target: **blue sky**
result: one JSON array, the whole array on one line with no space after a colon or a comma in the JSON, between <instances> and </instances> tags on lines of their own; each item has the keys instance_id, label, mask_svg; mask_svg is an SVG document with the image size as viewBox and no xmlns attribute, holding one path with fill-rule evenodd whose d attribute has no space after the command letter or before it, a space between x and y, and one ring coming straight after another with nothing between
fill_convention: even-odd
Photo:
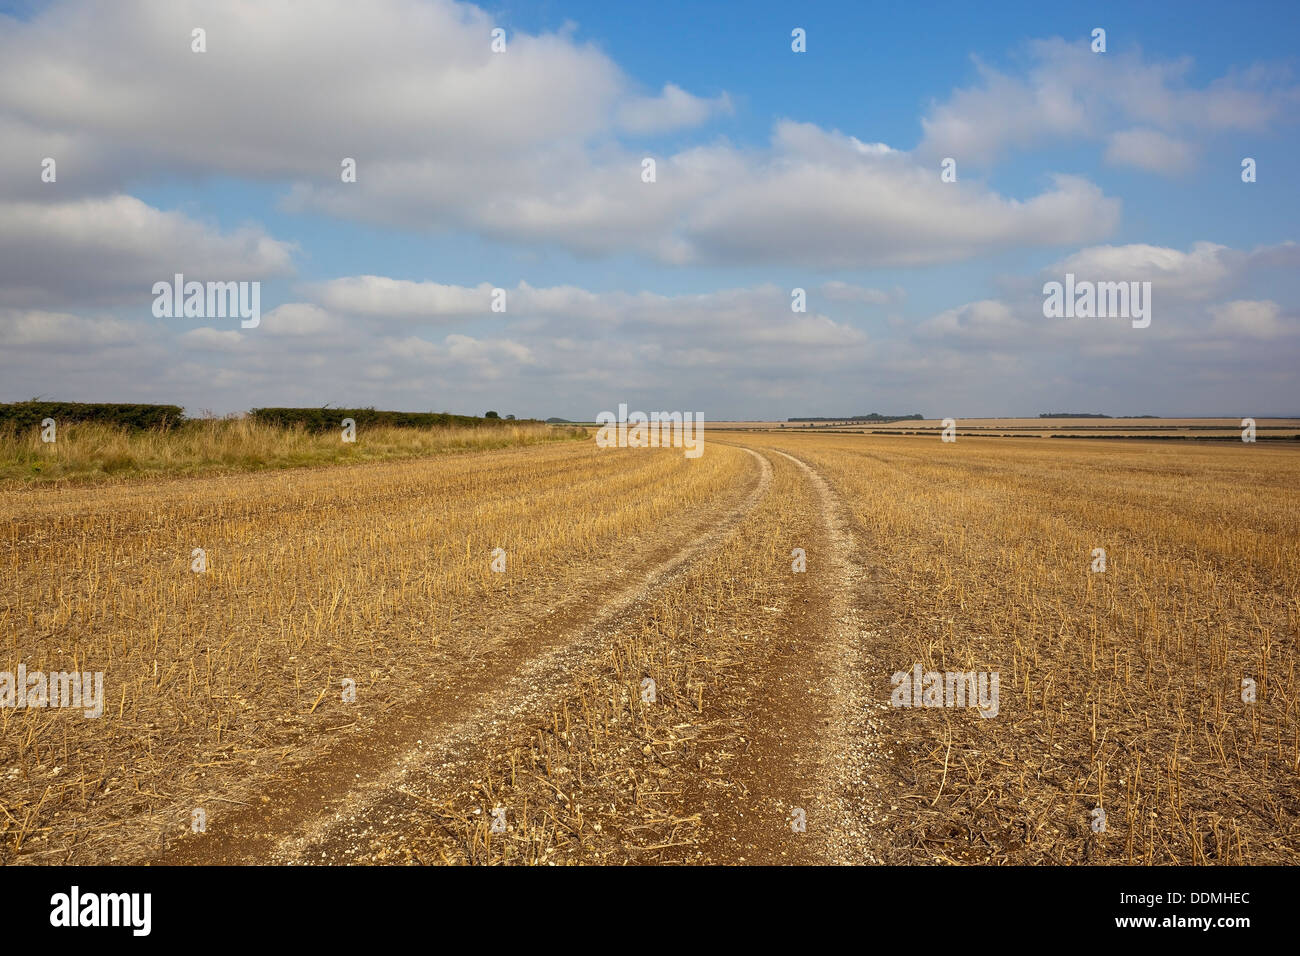
<instances>
[{"instance_id":1,"label":"blue sky","mask_svg":"<svg viewBox=\"0 0 1300 956\"><path fill-rule=\"evenodd\" d=\"M167 401L224 412L267 404L332 404L588 418L618 405L702 411L710 420L897 411L963 418L1067 408L1125 414L1300 414L1293 372L1299 358L1297 9L1294 4L781 4L539 2L483 6L384 0L368 7L321 2L304 22L283 3L258 11L211 3L0 3L0 205L12 205L1 233L0 398ZM1068 268L1099 281L1152 281L1152 326L1044 319L1041 285ZM181 270L199 280L262 282L263 323L253 330L219 318L157 319L149 287ZM480 307L492 286L508 290L505 315ZM357 158L358 183L337 183L340 157ZM939 183L939 160L957 159L957 183ZM657 160L657 182L639 181L641 157ZM506 29L507 51L491 53L487 31ZM58 159L57 182L40 182L40 161ZM793 288L807 290L807 313L789 311ZM807 53L790 51L792 28L807 30ZM1088 49L1093 27L1106 29L1106 53ZM1239 164L1256 159L1258 182L1242 183ZM208 30L205 52L191 50L191 27Z\"/></svg>"}]
</instances>

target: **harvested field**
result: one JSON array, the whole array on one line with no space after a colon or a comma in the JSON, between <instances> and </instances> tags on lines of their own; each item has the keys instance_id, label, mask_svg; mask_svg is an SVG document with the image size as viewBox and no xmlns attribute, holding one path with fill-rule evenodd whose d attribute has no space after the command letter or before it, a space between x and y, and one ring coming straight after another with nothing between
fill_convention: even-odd
<instances>
[{"instance_id":1,"label":"harvested field","mask_svg":"<svg viewBox=\"0 0 1300 956\"><path fill-rule=\"evenodd\" d=\"M1 494L0 669L104 672L103 716L56 708L0 708L0 857L4 862L331 863L1295 863L1300 852L1300 709L1295 662L1300 626L1300 452L1286 445L1082 442L717 431L698 460L673 449L601 449L588 442L535 445L408 460L62 487L9 485ZM895 673L998 673L995 715L967 707L891 707Z\"/></svg>"},{"instance_id":2,"label":"harvested field","mask_svg":"<svg viewBox=\"0 0 1300 956\"><path fill-rule=\"evenodd\" d=\"M969 437L1029 437L1048 438L1237 441L1242 439L1243 419L1195 418L1108 418L1036 417L1029 418L953 418L955 431ZM810 431L908 435L939 435L945 427L944 419L908 420L889 422L865 422L848 419L830 419L815 421L766 421L718 423L719 427L747 430ZM1256 441L1288 441L1300 438L1300 419L1259 417L1254 419Z\"/></svg>"}]
</instances>

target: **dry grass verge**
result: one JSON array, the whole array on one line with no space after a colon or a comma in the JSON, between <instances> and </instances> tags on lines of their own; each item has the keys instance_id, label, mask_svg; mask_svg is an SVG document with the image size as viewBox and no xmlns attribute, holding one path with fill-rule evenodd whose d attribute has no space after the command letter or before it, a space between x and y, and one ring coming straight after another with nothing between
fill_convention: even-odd
<instances>
[{"instance_id":1,"label":"dry grass verge","mask_svg":"<svg viewBox=\"0 0 1300 956\"><path fill-rule=\"evenodd\" d=\"M58 425L55 442L43 443L39 429L0 428L0 484L94 482L144 476L187 476L418 457L584 439L589 435L585 429L529 423L474 427L358 427L355 442L343 442L341 430L322 433L265 424L248 419L198 419L173 428L137 430L99 423L72 423Z\"/></svg>"}]
</instances>

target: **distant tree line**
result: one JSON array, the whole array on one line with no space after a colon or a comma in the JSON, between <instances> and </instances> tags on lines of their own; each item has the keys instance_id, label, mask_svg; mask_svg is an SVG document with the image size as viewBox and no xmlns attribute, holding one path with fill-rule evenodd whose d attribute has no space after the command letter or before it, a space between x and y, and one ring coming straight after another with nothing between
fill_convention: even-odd
<instances>
[{"instance_id":1,"label":"distant tree line","mask_svg":"<svg viewBox=\"0 0 1300 956\"><path fill-rule=\"evenodd\" d=\"M191 424L197 420L187 418L181 405L108 403L77 403L34 400L0 405L0 428L11 425L19 429L39 426L45 418L53 419L60 425L79 423L102 423L139 430L179 427ZM409 427L503 425L517 421L513 415L502 418L493 410L483 418L445 413L418 413L377 410L373 408L256 408L248 411L248 417L256 422L283 427L302 426L311 432L338 428L343 418L352 418L358 426L373 425Z\"/></svg>"},{"instance_id":2,"label":"distant tree line","mask_svg":"<svg viewBox=\"0 0 1300 956\"><path fill-rule=\"evenodd\" d=\"M343 418L352 418L358 426L379 426L412 427L503 425L516 420L511 416L504 419L492 410L482 418L444 413L421 413L378 410L371 408L255 408L249 411L249 417L256 421L283 427L302 426L311 431L323 431L338 428Z\"/></svg>"},{"instance_id":3,"label":"distant tree line","mask_svg":"<svg viewBox=\"0 0 1300 956\"><path fill-rule=\"evenodd\" d=\"M923 416L919 413L908 415L883 416L877 413L872 413L867 415L863 415L840 417L792 417L787 419L788 422L798 423L813 422L863 422L884 423L913 420L923 420Z\"/></svg>"},{"instance_id":4,"label":"distant tree line","mask_svg":"<svg viewBox=\"0 0 1300 956\"><path fill-rule=\"evenodd\" d=\"M1075 413L1054 412L1050 413L1040 413L1038 417L1042 419L1051 418L1083 418L1106 419L1117 417L1120 419L1151 419L1158 418L1161 416L1149 415L1113 416L1100 413Z\"/></svg>"}]
</instances>

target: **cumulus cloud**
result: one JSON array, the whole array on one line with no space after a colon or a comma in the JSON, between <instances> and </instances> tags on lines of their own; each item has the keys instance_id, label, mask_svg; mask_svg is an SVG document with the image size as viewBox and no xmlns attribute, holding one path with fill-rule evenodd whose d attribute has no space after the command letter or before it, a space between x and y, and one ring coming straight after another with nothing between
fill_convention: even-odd
<instances>
[{"instance_id":1,"label":"cumulus cloud","mask_svg":"<svg viewBox=\"0 0 1300 956\"><path fill-rule=\"evenodd\" d=\"M470 373L481 379L496 380L521 366L535 364L532 352L527 346L509 339L481 339L461 334L449 334L440 343L417 337L394 337L381 339L374 354L395 367L406 366L425 369L446 370L454 369L462 373Z\"/></svg>"},{"instance_id":2,"label":"cumulus cloud","mask_svg":"<svg viewBox=\"0 0 1300 956\"><path fill-rule=\"evenodd\" d=\"M163 212L130 196L118 195L105 198L87 198L65 202L0 202L0 304L42 306L82 303L152 305L152 283L172 280L175 273L183 273L188 280L252 281L291 273L293 245L272 239L259 229L248 227L225 233L176 212Z\"/></svg>"},{"instance_id":3,"label":"cumulus cloud","mask_svg":"<svg viewBox=\"0 0 1300 956\"><path fill-rule=\"evenodd\" d=\"M1184 172L1194 164L1194 150L1191 144L1155 130L1138 128L1116 132L1108 138L1105 156L1106 161L1114 165L1126 165L1154 172Z\"/></svg>"},{"instance_id":4,"label":"cumulus cloud","mask_svg":"<svg viewBox=\"0 0 1300 956\"><path fill-rule=\"evenodd\" d=\"M1220 299L1249 276L1253 284L1283 279L1295 268L1293 244L1263 247L1247 253L1209 242L1198 242L1188 251L1145 245L1087 248L1038 274L1058 282L1066 271L1075 273L1077 282L1152 281L1150 328L1133 329L1128 319L1117 317L1047 319L1042 313L1044 298L1035 282L1022 285L1002 298L977 300L938 312L917 325L913 341L918 347L983 355L1033 355L1043 361L1069 361L1075 358L1143 360L1147 366L1133 366L1130 386L1137 384L1143 375L1163 376L1171 369L1206 372L1220 363L1280 370L1291 360L1285 348L1261 352L1261 342L1300 337L1300 322L1271 299Z\"/></svg>"},{"instance_id":5,"label":"cumulus cloud","mask_svg":"<svg viewBox=\"0 0 1300 956\"><path fill-rule=\"evenodd\" d=\"M133 347L151 340L151 331L144 324L109 316L81 316L69 313L38 310L0 309L0 339L6 350L43 351L55 361L60 354Z\"/></svg>"},{"instance_id":6,"label":"cumulus cloud","mask_svg":"<svg viewBox=\"0 0 1300 956\"><path fill-rule=\"evenodd\" d=\"M336 279L309 285L304 289L322 306L335 312L358 316L386 317L396 319L440 319L481 315L490 313L492 286L485 283L473 288L423 281L401 280L371 274Z\"/></svg>"},{"instance_id":7,"label":"cumulus cloud","mask_svg":"<svg viewBox=\"0 0 1300 956\"><path fill-rule=\"evenodd\" d=\"M183 333L178 340L181 348L212 352L235 352L248 346L243 334L237 330L221 330L208 327L199 327Z\"/></svg>"},{"instance_id":8,"label":"cumulus cloud","mask_svg":"<svg viewBox=\"0 0 1300 956\"><path fill-rule=\"evenodd\" d=\"M350 191L298 183L289 194L286 208L411 227L458 227L510 242L554 243L588 256L634 250L669 265L792 262L821 268L911 265L967 259L996 249L1093 241L1111 233L1119 217L1119 202L1081 178L1058 176L1047 190L1026 200L1009 199L972 183L942 184L933 169L920 167L906 154L807 124L778 122L768 150L744 150L726 145L696 147L658 158L655 183L642 182L641 155L618 150L595 157L566 145L532 156L525 164L505 155L460 172L416 162L390 165L371 170L364 188Z\"/></svg>"},{"instance_id":9,"label":"cumulus cloud","mask_svg":"<svg viewBox=\"0 0 1300 956\"><path fill-rule=\"evenodd\" d=\"M44 9L29 22L10 22L0 37L0 111L51 132L78 131L116 149L124 178L157 167L270 178L304 176L338 183L340 159L351 155L363 166L404 155L460 164L504 151L526 149L563 137L581 140L606 125L627 84L620 70L600 51L559 34L511 35L507 54L490 52L492 17L467 3L380 0L362 5L340 0L319 0L308 12L290 4L223 4L124 0L109 7L92 2L66 2ZM207 54L191 52L190 31L200 22L207 31ZM83 158L75 152L65 158L71 167Z\"/></svg>"},{"instance_id":10,"label":"cumulus cloud","mask_svg":"<svg viewBox=\"0 0 1300 956\"><path fill-rule=\"evenodd\" d=\"M956 91L945 101L934 104L923 120L924 137L919 151L926 156L951 156L973 162L990 162L1012 148L1040 145L1049 142L1085 142L1103 138L1118 126L1140 127L1111 139L1108 150L1113 160L1156 170L1177 171L1168 161L1155 162L1157 153L1169 148L1182 162L1191 162L1190 149L1177 134L1206 135L1228 131L1263 131L1280 118L1294 118L1300 102L1300 90L1284 72L1262 66L1222 76L1199 88L1190 82L1193 63L1189 57L1170 61L1149 61L1139 49L1092 54L1088 41L1069 42L1056 38L1028 42L1023 52L1023 72L1014 76L976 60L977 84Z\"/></svg>"},{"instance_id":11,"label":"cumulus cloud","mask_svg":"<svg viewBox=\"0 0 1300 956\"><path fill-rule=\"evenodd\" d=\"M669 82L658 96L626 99L617 109L617 124L622 129L635 134L652 134L701 125L715 115L733 113L730 96L724 93L713 99L697 97Z\"/></svg>"},{"instance_id":12,"label":"cumulus cloud","mask_svg":"<svg viewBox=\"0 0 1300 956\"><path fill-rule=\"evenodd\" d=\"M1119 216L1119 202L1079 177L1055 176L1051 188L1027 200L1011 200L970 182L942 183L934 169L921 167L908 155L874 149L851 137L787 121L777 126L772 154L752 164L734 163L726 187L708 192L687 211L682 236L694 258L731 263L793 261L829 268L920 265L960 260L1008 247L1084 243L1113 231Z\"/></svg>"},{"instance_id":13,"label":"cumulus cloud","mask_svg":"<svg viewBox=\"0 0 1300 956\"><path fill-rule=\"evenodd\" d=\"M729 94L705 98L668 82L657 95L645 96L607 55L567 33L509 34L506 54L490 51L490 15L471 4L381 0L361 6L341 0L321 0L306 17L290 5L159 3L129 0L108 7L83 0L69 0L0 33L0 129L14 132L27 156L56 155L71 191L118 176L115 189L154 173L236 176L286 184L283 209L419 230L472 232L498 241L559 247L588 257L631 251L667 264L796 263L824 268L915 265L964 259L1005 248L1099 241L1113 231L1120 204L1083 179L1056 176L1038 195L1012 199L971 183L941 184L932 166L888 146L805 123L778 121L766 148L741 148L720 140L658 154L620 139L700 126L733 109ZM201 21L207 31L208 53L190 52L190 30ZM655 183L641 180L645 153L658 163ZM339 179L343 159L356 160L356 183ZM34 166L18 177L27 196L38 174Z\"/></svg>"},{"instance_id":14,"label":"cumulus cloud","mask_svg":"<svg viewBox=\"0 0 1300 956\"><path fill-rule=\"evenodd\" d=\"M574 32L508 33L508 53L491 53L492 14L442 0L321 0L305 12L294 5L64 1L0 30L0 379L13 398L61 388L60 398L166 400L215 405L348 403L589 416L618 402L758 414L924 410L1027 411L1023 403L1118 384L1131 404L1152 388L1183 395L1235 364L1252 372L1232 387L1262 395L1293 395L1295 316L1259 277L1300 267L1300 246L1284 243L1247 251L1203 241L1181 249L1140 243L1105 245L1119 225L1121 203L1086 178L1046 173L1008 194L968 175L942 184L935 156L983 162L1019 146L1101 143L1108 163L1173 173L1191 168L1206 138L1225 131L1266 131L1295 115L1296 93L1288 78L1259 68L1193 83L1190 61L1152 62L1137 51L1097 56L1058 39L1029 45L1026 68L1004 72L979 64L977 82L929 109L923 143L915 152L815 124L779 119L764 143L734 143L719 135L718 120L734 110L730 93L689 91L661 77L645 88ZM151 284L182 271L188 279L253 280L293 274L297 250L254 226L229 229L128 196L134 184L189 177L271 183L283 210L521 245L547 273L548 285L494 278L509 293L506 313L491 313L491 286L368 274L307 282L250 330L150 320ZM747 278L701 293L597 291L565 283L559 250L590 257L634 255L669 266L797 266L810 311L791 313L789 287ZM1039 247L1062 249L1045 275L1027 266L1018 292L952 294L953 306L906 317L903 290L844 281L868 269L931 266ZM1158 304L1152 327L1043 320L1037 284L1066 271L1097 280L1151 279ZM208 54L190 53L190 30L200 22L208 32ZM40 183L39 160L58 160L58 184ZM357 160L357 183L339 181L344 157ZM642 181L644 157L656 160L656 182ZM927 300L948 278L926 273ZM672 148L657 149L653 137L675 132Z\"/></svg>"},{"instance_id":15,"label":"cumulus cloud","mask_svg":"<svg viewBox=\"0 0 1300 956\"><path fill-rule=\"evenodd\" d=\"M821 296L832 302L850 302L883 305L898 301L905 297L904 289L898 288L888 291L858 286L838 280L822 283L819 291Z\"/></svg>"},{"instance_id":16,"label":"cumulus cloud","mask_svg":"<svg viewBox=\"0 0 1300 956\"><path fill-rule=\"evenodd\" d=\"M1300 331L1294 315L1284 323L1280 306L1275 302L1268 300L1235 300L1210 308L1213 317L1212 330L1217 333L1263 339L1274 339L1286 333Z\"/></svg>"},{"instance_id":17,"label":"cumulus cloud","mask_svg":"<svg viewBox=\"0 0 1300 956\"><path fill-rule=\"evenodd\" d=\"M838 415L875 410L961 415L1023 413L1061 396L1085 398L1103 381L1121 388L1120 398L1089 402L1119 412L1161 410L1143 397L1201 382L1216 367L1251 368L1252 394L1282 402L1295 352L1278 345L1297 336L1297 323L1271 299L1161 302L1151 328L1134 331L1127 321L1043 319L1041 295L977 299L871 336L843 313L876 308L878 290L842 282L828 285L838 300L810 288L808 313L791 313L789 289L772 284L675 295L519 284L508 289L508 313L465 312L466 304L485 299L486 288L358 275L304 287L316 301L286 303L268 312L255 330L214 329L44 313L0 312L0 337L16 346L0 351L0 377L16 395L47 393L52 370L78 370L79 379L117 396L239 408L257 404L358 404L587 417L620 401L708 411L711 416L791 413L790 408ZM429 334L420 327L491 319L482 332L458 329ZM121 356L101 371L104 356Z\"/></svg>"},{"instance_id":18,"label":"cumulus cloud","mask_svg":"<svg viewBox=\"0 0 1300 956\"><path fill-rule=\"evenodd\" d=\"M1007 304L998 300L980 300L940 312L920 325L918 331L924 337L952 342L1009 342L1033 330L1031 324L1015 314Z\"/></svg>"},{"instance_id":19,"label":"cumulus cloud","mask_svg":"<svg viewBox=\"0 0 1300 956\"><path fill-rule=\"evenodd\" d=\"M508 290L508 313L489 312L486 287L465 287L359 275L304 287L317 301L286 303L265 314L257 330L168 329L182 355L219 360L232 389L242 396L253 390L260 403L362 401L366 395L382 394L384 403L427 408L427 394L480 395L495 408L488 385L511 394L530 388L568 400L606 405L618 392L636 388L665 390L665 381L701 400L722 382L752 392L781 387L815 371L824 375L861 366L873 350L868 335L852 323L818 309L815 295L808 313L792 313L789 290L770 284L698 294L666 295L647 292L596 292L572 286L534 287L522 282ZM471 334L466 331L428 334L420 326L490 318L505 321L505 328ZM840 290L847 294L871 291L844 283ZM477 303L475 313L465 314L466 303Z\"/></svg>"},{"instance_id":20,"label":"cumulus cloud","mask_svg":"<svg viewBox=\"0 0 1300 956\"><path fill-rule=\"evenodd\" d=\"M315 304L294 302L278 306L262 316L259 329L265 335L273 337L310 338L323 345L328 344L346 348L350 345L347 340L348 326L341 317Z\"/></svg>"},{"instance_id":21,"label":"cumulus cloud","mask_svg":"<svg viewBox=\"0 0 1300 956\"><path fill-rule=\"evenodd\" d=\"M856 344L865 341L865 334L847 323L834 321L817 310L817 296L811 300L809 313L792 313L790 290L771 284L699 294L665 295L648 292L594 292L574 286L534 287L524 281L506 290L507 312L492 313L490 286L465 287L368 275L342 278L303 287L317 304L299 303L283 306L263 319L273 321L281 310L302 310L321 316L334 313L368 319L378 328L459 320L507 319L530 330L562 338L571 335L630 334L649 338L662 331L689 330L697 346L722 349L764 345L792 345L815 346ZM879 291L836 281L828 301L851 303L881 301Z\"/></svg>"},{"instance_id":22,"label":"cumulus cloud","mask_svg":"<svg viewBox=\"0 0 1300 956\"><path fill-rule=\"evenodd\" d=\"M1198 241L1188 251L1147 244L1108 245L1084 248L1047 268L1043 273L1044 277L1059 280L1064 273L1074 273L1077 279L1093 281L1152 281L1154 290L1165 296L1186 300L1201 300L1227 292L1244 281L1254 270L1300 268L1300 247L1291 242L1257 248L1249 252L1206 241Z\"/></svg>"}]
</instances>

